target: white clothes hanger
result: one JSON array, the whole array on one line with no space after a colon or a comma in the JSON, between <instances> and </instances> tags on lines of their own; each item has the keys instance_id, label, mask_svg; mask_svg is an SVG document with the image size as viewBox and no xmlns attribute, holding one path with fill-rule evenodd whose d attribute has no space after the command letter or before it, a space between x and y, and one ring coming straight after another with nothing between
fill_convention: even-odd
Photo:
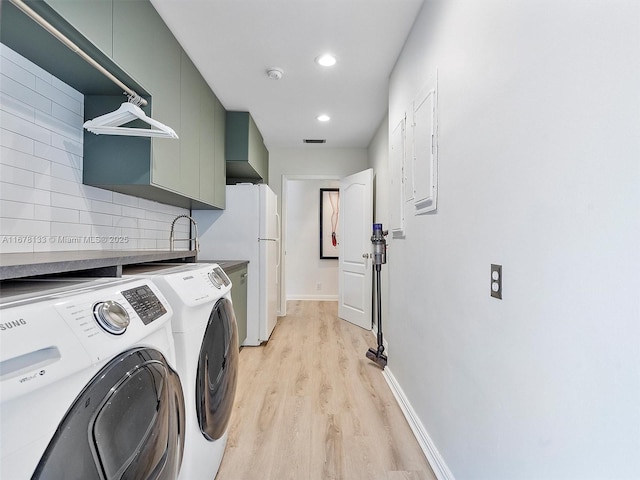
<instances>
[{"instance_id":1,"label":"white clothes hanger","mask_svg":"<svg viewBox=\"0 0 640 480\"><path fill-rule=\"evenodd\" d=\"M129 102L123 102L117 111L102 115L91 120L86 121L83 126L89 131L95 134L153 137L178 139L179 138L173 129L147 116L141 108L133 103ZM127 127L121 126L135 120L142 120L153 128L139 128Z\"/></svg>"}]
</instances>

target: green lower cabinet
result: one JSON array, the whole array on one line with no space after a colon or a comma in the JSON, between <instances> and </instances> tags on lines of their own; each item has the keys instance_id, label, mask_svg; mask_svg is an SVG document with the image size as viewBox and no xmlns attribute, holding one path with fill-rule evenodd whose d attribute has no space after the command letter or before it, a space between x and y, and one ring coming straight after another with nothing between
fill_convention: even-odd
<instances>
[{"instance_id":1,"label":"green lower cabinet","mask_svg":"<svg viewBox=\"0 0 640 480\"><path fill-rule=\"evenodd\" d=\"M247 335L247 265L240 266L242 267L225 270L232 283L231 295L237 323L239 346L241 346Z\"/></svg>"}]
</instances>

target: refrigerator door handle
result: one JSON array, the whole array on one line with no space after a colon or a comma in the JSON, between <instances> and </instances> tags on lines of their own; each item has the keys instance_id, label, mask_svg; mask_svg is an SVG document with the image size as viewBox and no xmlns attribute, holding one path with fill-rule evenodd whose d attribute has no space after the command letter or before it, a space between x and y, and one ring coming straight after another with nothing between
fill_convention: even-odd
<instances>
[{"instance_id":1,"label":"refrigerator door handle","mask_svg":"<svg viewBox=\"0 0 640 480\"><path fill-rule=\"evenodd\" d=\"M276 214L277 226L276 234L277 250L278 254L277 258L278 258L276 266L277 269L279 269L281 260L281 250L280 239L281 225L280 216L276 211L275 216Z\"/></svg>"}]
</instances>

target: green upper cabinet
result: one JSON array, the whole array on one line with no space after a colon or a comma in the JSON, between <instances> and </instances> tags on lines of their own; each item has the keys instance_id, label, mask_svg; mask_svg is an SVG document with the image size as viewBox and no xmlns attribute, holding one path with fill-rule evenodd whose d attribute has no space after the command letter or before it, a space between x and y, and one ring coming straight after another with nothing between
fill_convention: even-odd
<instances>
[{"instance_id":1,"label":"green upper cabinet","mask_svg":"<svg viewBox=\"0 0 640 480\"><path fill-rule=\"evenodd\" d=\"M79 31L83 35L88 38L107 55L111 57L113 53L113 37L112 22L113 24L112 0L46 0L47 3Z\"/></svg>"},{"instance_id":2,"label":"green upper cabinet","mask_svg":"<svg viewBox=\"0 0 640 480\"><path fill-rule=\"evenodd\" d=\"M113 60L148 91L151 97L149 106L144 109L148 115L174 129L179 139L113 137L109 139L92 139L85 143L85 158L84 181L88 184L188 208L223 208L225 199L224 159L216 158L215 151L224 147L224 136L216 135L216 107L218 100L188 56L150 3L145 0L113 0ZM94 114L94 103L106 100L93 97L86 102L85 111ZM104 113L110 111L103 106Z\"/></svg>"},{"instance_id":3,"label":"green upper cabinet","mask_svg":"<svg viewBox=\"0 0 640 480\"><path fill-rule=\"evenodd\" d=\"M181 56L180 70L181 74L180 90L180 106L179 110L181 125L180 134L180 190L195 198L200 198L200 136L201 114L200 110L205 82L187 55L184 51Z\"/></svg>"},{"instance_id":4,"label":"green upper cabinet","mask_svg":"<svg viewBox=\"0 0 640 480\"><path fill-rule=\"evenodd\" d=\"M181 67L181 125L185 141L181 143L181 179L183 183L181 190L189 192L203 202L223 209L225 204L225 162L223 153L225 141L224 134L225 110L187 55L183 51Z\"/></svg>"},{"instance_id":5,"label":"green upper cabinet","mask_svg":"<svg viewBox=\"0 0 640 480\"><path fill-rule=\"evenodd\" d=\"M29 6L106 69L148 101L145 113L175 130L180 139L172 139L111 135L96 135L84 130L83 179L84 184L187 208L217 209L225 207L225 161L224 156L226 111L181 46L148 0L26 0ZM0 4L0 41L85 95L84 111L86 120L117 110L126 99L118 86L31 19L9 1L3 0ZM138 127L149 127L140 121Z\"/></svg>"},{"instance_id":6,"label":"green upper cabinet","mask_svg":"<svg viewBox=\"0 0 640 480\"><path fill-rule=\"evenodd\" d=\"M226 186L226 180L227 176L226 171L225 148L226 136L226 110L218 98L214 96L215 104L214 133L213 131L215 145L214 146L214 186L214 204L220 208L225 208Z\"/></svg>"},{"instance_id":7,"label":"green upper cabinet","mask_svg":"<svg viewBox=\"0 0 640 480\"><path fill-rule=\"evenodd\" d=\"M268 168L269 154L262 136L249 112L228 111L226 115L226 137L225 150L227 177L229 183L245 180L268 183Z\"/></svg>"},{"instance_id":8,"label":"green upper cabinet","mask_svg":"<svg viewBox=\"0 0 640 480\"><path fill-rule=\"evenodd\" d=\"M201 200L216 204L215 192L216 188L215 151L216 144L214 136L215 128L216 99L215 95L209 89L204 80L200 97L200 121L198 126L200 155L200 176L197 180L199 184L199 191ZM224 183L222 187L224 190Z\"/></svg>"},{"instance_id":9,"label":"green upper cabinet","mask_svg":"<svg viewBox=\"0 0 640 480\"><path fill-rule=\"evenodd\" d=\"M68 85L85 95L119 95L121 100L127 98L122 95L122 89L91 65L83 58L55 37L8 0L1 0L0 5L0 41L5 45ZM128 86L143 96L149 95L145 89L118 66L112 59L113 21L112 0L50 0L46 2L42 0L26 0L27 5L36 13L107 70Z\"/></svg>"}]
</instances>

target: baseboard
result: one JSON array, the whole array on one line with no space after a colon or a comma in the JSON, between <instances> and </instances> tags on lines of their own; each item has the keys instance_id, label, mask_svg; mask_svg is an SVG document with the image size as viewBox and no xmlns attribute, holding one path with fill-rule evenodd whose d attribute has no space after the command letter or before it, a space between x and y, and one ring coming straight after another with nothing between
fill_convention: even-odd
<instances>
[{"instance_id":1,"label":"baseboard","mask_svg":"<svg viewBox=\"0 0 640 480\"><path fill-rule=\"evenodd\" d=\"M417 415L391 371L386 367L382 373L387 382L414 434L426 458L438 480L455 480L451 472L444 461Z\"/></svg>"},{"instance_id":2,"label":"baseboard","mask_svg":"<svg viewBox=\"0 0 640 480\"><path fill-rule=\"evenodd\" d=\"M339 299L338 295L294 295L287 297L287 301L336 301Z\"/></svg>"}]
</instances>

